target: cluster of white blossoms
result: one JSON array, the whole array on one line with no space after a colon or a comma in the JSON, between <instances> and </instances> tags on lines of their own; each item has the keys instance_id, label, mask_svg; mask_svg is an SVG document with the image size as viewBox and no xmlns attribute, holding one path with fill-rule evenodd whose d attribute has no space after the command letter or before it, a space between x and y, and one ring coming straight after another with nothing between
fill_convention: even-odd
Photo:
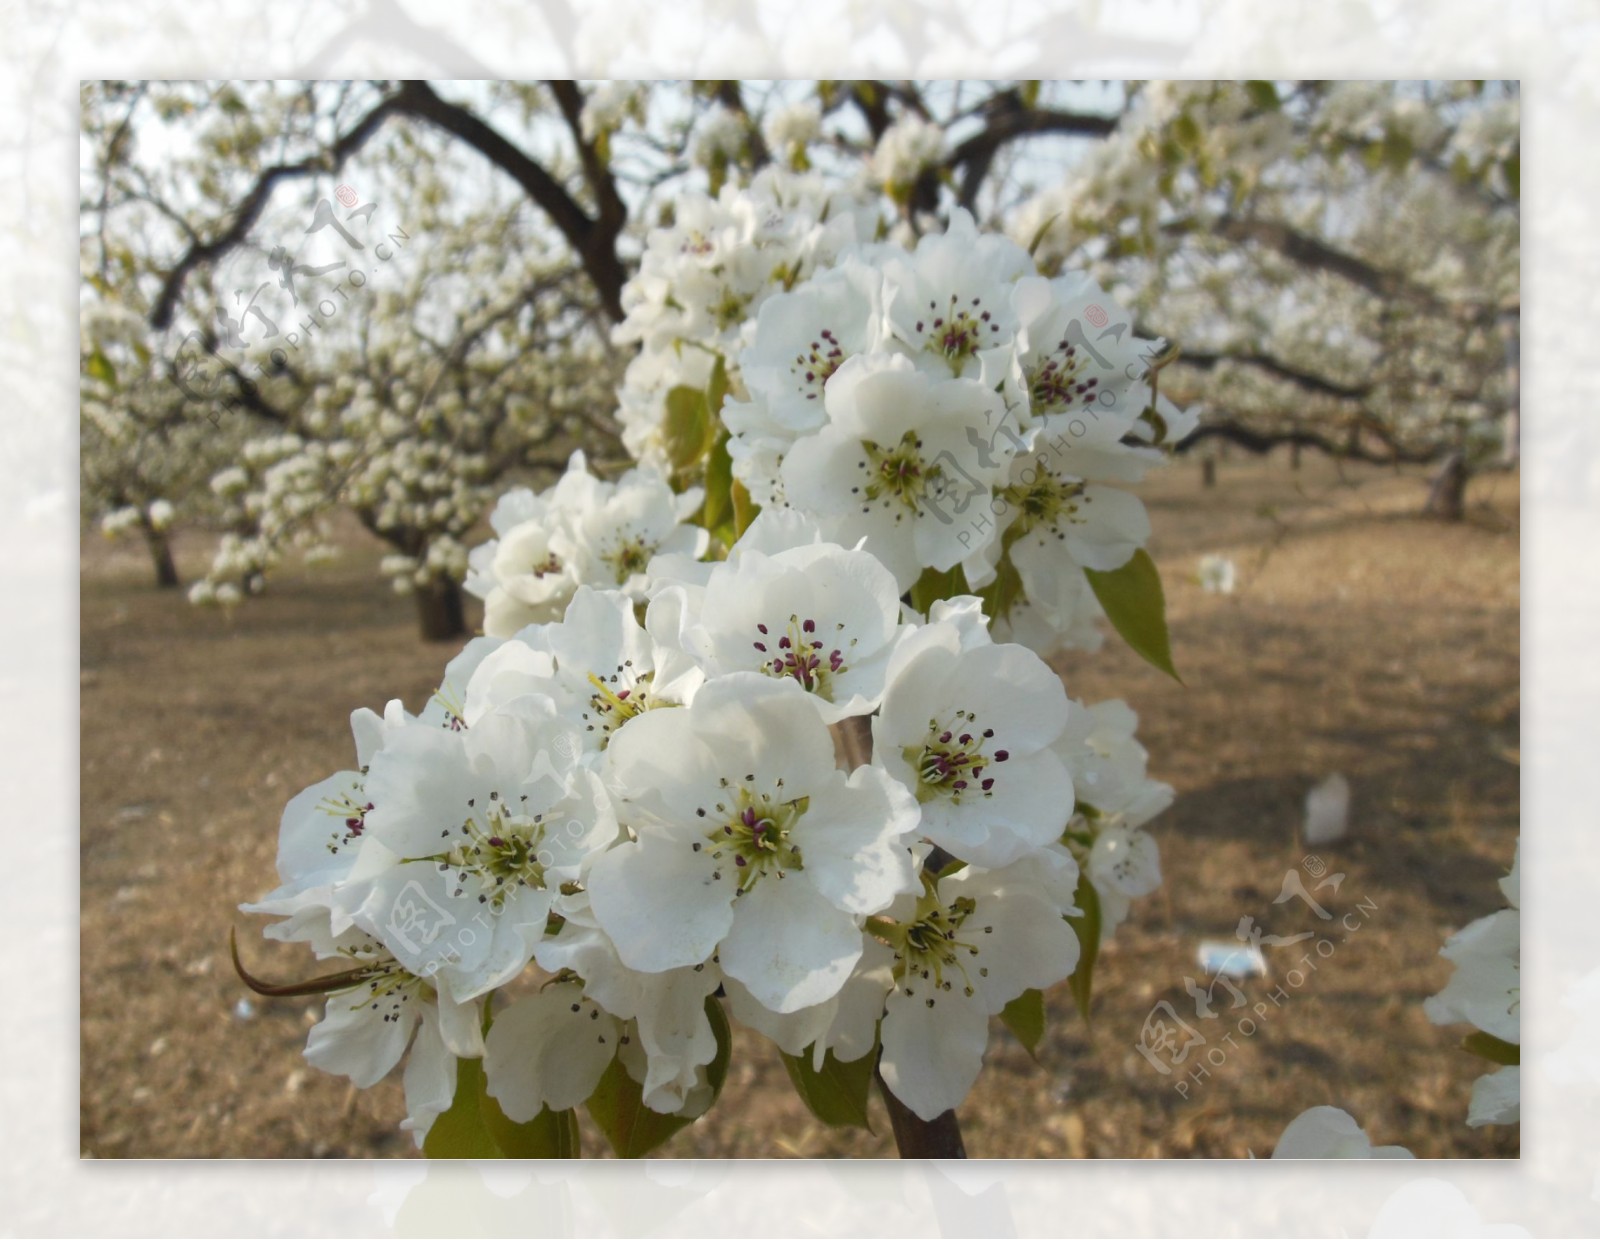
<instances>
[{"instance_id":1,"label":"cluster of white blossoms","mask_svg":"<svg viewBox=\"0 0 1600 1240\"><path fill-rule=\"evenodd\" d=\"M458 1059L482 1057L488 1095L517 1123L584 1103L616 1062L656 1113L697 1116L715 1093L708 1071L721 1042L706 1001L720 992L734 1017L817 1070L875 1054L887 1088L925 1120L960 1104L981 1070L990 1019L1025 994L1065 980L1078 966L1087 883L1110 926L1160 879L1153 844L1140 828L1172 795L1146 777L1129 710L1118 701L1087 708L1069 700L1058 675L1028 649L993 641L976 597L937 602L924 623L903 608L895 575L866 549L825 541L815 521L778 510L760 515L723 561L702 562L703 544L666 542L641 578L653 592L639 619L637 590L589 586L506 604L544 612L512 635L471 641L423 714L355 712L357 765L301 792L283 815L278 889L247 910L285 917L267 933L346 963L306 1049L311 1063L368 1086L396 1066L416 1033L404 1079L417 1141L452 1099ZM508 496L495 561L514 540L536 556L596 555L615 506L643 512L658 481L638 475L606 491L578 462L551 494ZM836 731L870 722L874 758L847 771L837 761ZM484 1005L502 987L509 990L489 1020Z\"/></svg>"},{"instance_id":2,"label":"cluster of white blossoms","mask_svg":"<svg viewBox=\"0 0 1600 1240\"><path fill-rule=\"evenodd\" d=\"M1170 670L1154 568L1133 562L1151 531L1130 486L1157 460L1169 427L1145 384L1153 345L1133 338L1127 316L1085 280L1040 278L1025 249L977 230L965 212L911 250L881 241L876 215L810 178L768 171L749 190L681 201L672 227L652 233L620 336L643 345L620 398L636 467L613 481L594 476L580 451L550 488L505 493L490 516L495 537L470 553L465 587L485 600L484 634L466 646L425 711L356 712L357 765L301 793L283 816L279 888L249 910L285 918L267 933L344 962L306 1050L312 1063L370 1085L405 1057L410 1128L422 1145L434 1119L481 1081L480 1105L511 1125L564 1125L584 1102L620 1153L640 1146L617 1135L618 1114L657 1116L654 1140L709 1108L727 1072L728 1016L777 1043L807 1104L851 1081L858 1115L874 1072L903 1107L928 1121L961 1104L982 1068L992 1016L1031 1042L1042 1029L1042 990L1070 978L1162 876L1148 822L1172 801L1172 789L1151 779L1124 702L1077 703L1034 648L1098 642L1088 573L1125 573L1105 610L1124 633L1130 608L1161 633L1161 652L1140 651Z\"/></svg>"},{"instance_id":3,"label":"cluster of white blossoms","mask_svg":"<svg viewBox=\"0 0 1600 1240\"><path fill-rule=\"evenodd\" d=\"M1085 573L1125 568L1148 539L1151 528L1143 504L1130 489L1195 422L1151 390L1151 370L1164 345L1135 336L1130 316L1087 277L1041 277L1028 251L1004 236L981 233L968 213L956 210L946 232L924 237L911 249L867 233L865 215L803 188L808 180L769 171L750 191L685 202L673 229L654 232L619 338L645 342L623 395L628 447L666 467L687 463L674 457L673 393L707 391L724 434L732 475L761 508L789 507L819 522L828 538L849 546L862 539L908 591L927 573L960 573L967 589L984 593L1003 634L1043 653L1098 645L1096 596Z\"/></svg>"},{"instance_id":4,"label":"cluster of white blossoms","mask_svg":"<svg viewBox=\"0 0 1600 1240\"><path fill-rule=\"evenodd\" d=\"M1465 1047L1500 1067L1478 1079L1471 1094L1467 1123L1472 1127L1520 1122L1520 843L1509 874L1499 884L1510 907L1476 920L1448 939L1441 953L1455 965L1455 972L1443 991L1425 1000L1424 1011L1436 1025L1471 1024L1478 1031L1466 1040Z\"/></svg>"},{"instance_id":5,"label":"cluster of white blossoms","mask_svg":"<svg viewBox=\"0 0 1600 1240\"><path fill-rule=\"evenodd\" d=\"M511 637L527 625L561 619L580 585L618 590L637 602L647 597L652 561L659 555L699 560L710 546L707 531L685 523L701 505L703 493L695 487L676 495L660 472L645 465L630 471L615 483L603 481L590 473L584 453L575 451L561 480L541 495L516 487L501 498L489 518L497 537L471 550L464 588L485 601L484 633L492 637Z\"/></svg>"},{"instance_id":6,"label":"cluster of white blossoms","mask_svg":"<svg viewBox=\"0 0 1600 1240\"><path fill-rule=\"evenodd\" d=\"M142 507L129 505L114 509L101 518L101 530L108 537L115 537L134 528L147 525L151 530L162 531L170 527L175 515L174 505L164 499L155 499Z\"/></svg>"},{"instance_id":7,"label":"cluster of white blossoms","mask_svg":"<svg viewBox=\"0 0 1600 1240\"><path fill-rule=\"evenodd\" d=\"M919 177L926 171L939 165L945 154L946 139L943 127L909 112L889 126L878 141L869 162L868 175L893 201L906 203Z\"/></svg>"},{"instance_id":8,"label":"cluster of white blossoms","mask_svg":"<svg viewBox=\"0 0 1600 1240\"><path fill-rule=\"evenodd\" d=\"M651 230L639 270L623 290L626 318L614 334L617 343L643 346L627 372L619 397L624 444L636 459L668 471L672 465L666 437L666 394L681 384L704 390L719 356L726 361L739 350L746 326L764 301L833 262L842 251L877 237L881 221L876 208L811 175L801 176L768 167L745 188L725 185L716 197L687 193L675 202L672 225Z\"/></svg>"}]
</instances>

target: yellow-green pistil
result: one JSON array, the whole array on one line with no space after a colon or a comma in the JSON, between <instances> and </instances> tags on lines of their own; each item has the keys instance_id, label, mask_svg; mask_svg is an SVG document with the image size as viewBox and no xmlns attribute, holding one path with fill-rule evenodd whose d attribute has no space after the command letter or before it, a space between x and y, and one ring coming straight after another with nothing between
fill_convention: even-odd
<instances>
[{"instance_id":1,"label":"yellow-green pistil","mask_svg":"<svg viewBox=\"0 0 1600 1240\"><path fill-rule=\"evenodd\" d=\"M936 301L930 300L928 317L915 322L916 333L923 334L924 348L948 361L953 374L959 375L967 360L998 338L999 325L993 322L991 312L982 308L980 298L973 296L966 305L961 305L953 294L943 312Z\"/></svg>"},{"instance_id":2,"label":"yellow-green pistil","mask_svg":"<svg viewBox=\"0 0 1600 1240\"><path fill-rule=\"evenodd\" d=\"M1010 758L1009 750L997 749L991 757L985 751L985 744L995 736L993 728L977 729L974 712L959 709L948 725L930 718L926 740L920 745L907 746L903 751L904 759L917 771L918 783L914 790L919 802L926 802L939 795L959 802L963 794L973 792L990 795L995 777L983 774L991 764L1004 763Z\"/></svg>"},{"instance_id":3,"label":"yellow-green pistil","mask_svg":"<svg viewBox=\"0 0 1600 1240\"><path fill-rule=\"evenodd\" d=\"M624 584L632 575L645 571L654 552L640 537L623 539L602 557L612 567L617 584Z\"/></svg>"},{"instance_id":4,"label":"yellow-green pistil","mask_svg":"<svg viewBox=\"0 0 1600 1240\"><path fill-rule=\"evenodd\" d=\"M954 990L954 980L945 976L947 970L958 974L964 996L975 993L963 959L978 956L979 948L961 935L992 934L993 926L968 926L976 911L974 898L960 895L946 904L940 898L933 880L923 875L923 890L910 920L901 924L882 917L869 919L868 929L894 950L893 976L906 997L913 998L922 993L926 1007L934 1007L939 993ZM979 967L979 976L987 976L987 967Z\"/></svg>"},{"instance_id":5,"label":"yellow-green pistil","mask_svg":"<svg viewBox=\"0 0 1600 1240\"><path fill-rule=\"evenodd\" d=\"M908 430L895 445L885 448L870 440L861 443L866 458L859 464L868 477L852 492L865 495L868 501L884 501L916 512L931 483L942 477L942 468L936 464L926 464L921 456L922 442L915 431Z\"/></svg>"},{"instance_id":6,"label":"yellow-green pistil","mask_svg":"<svg viewBox=\"0 0 1600 1240\"><path fill-rule=\"evenodd\" d=\"M712 878L721 881L725 864L732 864L740 892L746 891L767 873L776 873L781 880L784 871L803 869L802 850L791 840L793 830L809 806L808 796L785 801L739 786L727 802L717 802L715 810L722 821L705 832L704 841L693 842L694 851L706 850L717 865ZM707 816L704 808L697 813Z\"/></svg>"},{"instance_id":7,"label":"yellow-green pistil","mask_svg":"<svg viewBox=\"0 0 1600 1240\"><path fill-rule=\"evenodd\" d=\"M1089 502L1083 481L1064 481L1041 468L1035 470L1035 478L1029 483L1015 483L1001 490L1001 498L1020 514L1009 533L1015 539L1040 526L1054 529L1063 518L1070 521L1075 519L1081 505Z\"/></svg>"},{"instance_id":8,"label":"yellow-green pistil","mask_svg":"<svg viewBox=\"0 0 1600 1240\"><path fill-rule=\"evenodd\" d=\"M430 857L441 873L455 872L458 884L451 894L461 896L469 875L475 875L490 888L479 895L479 903L489 904L498 911L509 894L518 887L542 889L546 886L545 865L540 859L545 829L542 814L529 815L508 809L496 791L491 793L489 807L480 810L474 797L466 803L471 812L458 827L440 832L449 842L442 851Z\"/></svg>"}]
</instances>

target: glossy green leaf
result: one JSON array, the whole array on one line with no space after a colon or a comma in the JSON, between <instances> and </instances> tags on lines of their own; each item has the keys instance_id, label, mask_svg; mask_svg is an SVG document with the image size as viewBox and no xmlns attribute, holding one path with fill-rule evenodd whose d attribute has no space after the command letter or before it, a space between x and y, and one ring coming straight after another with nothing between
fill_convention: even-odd
<instances>
[{"instance_id":1,"label":"glossy green leaf","mask_svg":"<svg viewBox=\"0 0 1600 1240\"><path fill-rule=\"evenodd\" d=\"M967 593L968 588L962 567L958 564L948 571L942 571L927 567L910 591L911 606L926 616L933 603Z\"/></svg>"},{"instance_id":2,"label":"glossy green leaf","mask_svg":"<svg viewBox=\"0 0 1600 1240\"><path fill-rule=\"evenodd\" d=\"M1078 963L1067 983L1085 1023L1090 1019L1093 972L1097 959L1102 929L1102 910L1097 892L1086 872L1081 872L1073 900L1083 915L1066 918L1078 937L1080 951Z\"/></svg>"},{"instance_id":3,"label":"glossy green leaf","mask_svg":"<svg viewBox=\"0 0 1600 1240\"><path fill-rule=\"evenodd\" d=\"M1005 619L1024 594L1020 576L1012 561L1008 549L1003 552L997 567L995 580L979 592L985 613L992 622Z\"/></svg>"},{"instance_id":4,"label":"glossy green leaf","mask_svg":"<svg viewBox=\"0 0 1600 1240\"><path fill-rule=\"evenodd\" d=\"M1461 1047L1477 1057L1502 1066L1520 1066L1520 1046L1500 1039L1486 1032L1479 1030L1464 1039Z\"/></svg>"},{"instance_id":5,"label":"glossy green leaf","mask_svg":"<svg viewBox=\"0 0 1600 1240\"><path fill-rule=\"evenodd\" d=\"M656 1149L697 1118L656 1112L644 1105L641 1086L626 1072L619 1055L607 1069L587 1104L588 1110L617 1156L623 1158L642 1157ZM717 1040L717 1053L706 1071L713 1091L713 1105L723 1086L731 1053L731 1032L720 1002L714 997L707 997L705 1010Z\"/></svg>"},{"instance_id":6,"label":"glossy green leaf","mask_svg":"<svg viewBox=\"0 0 1600 1240\"><path fill-rule=\"evenodd\" d=\"M1001 1013L1001 1020L1037 1062L1037 1053L1045 1031L1046 1017L1043 992L1037 989L1029 989L1006 1005Z\"/></svg>"},{"instance_id":7,"label":"glossy green leaf","mask_svg":"<svg viewBox=\"0 0 1600 1240\"><path fill-rule=\"evenodd\" d=\"M795 1090L812 1114L824 1123L836 1127L858 1127L871 1131L868 1103L877 1055L875 1050L853 1061L842 1063L830 1051L826 1053L821 1070L813 1069L813 1049L809 1046L798 1056L780 1053Z\"/></svg>"},{"instance_id":8,"label":"glossy green leaf","mask_svg":"<svg viewBox=\"0 0 1600 1240\"><path fill-rule=\"evenodd\" d=\"M716 530L733 517L733 508L731 461L727 447L728 435L724 430L718 437L711 450L706 466L705 495L701 524L708 530Z\"/></svg>"},{"instance_id":9,"label":"glossy green leaf","mask_svg":"<svg viewBox=\"0 0 1600 1240\"><path fill-rule=\"evenodd\" d=\"M428 1158L449 1159L498 1158L504 1155L489 1131L481 1103L485 1096L482 1061L478 1059L459 1059L457 1063L456 1092L450 1108L434 1120L424 1139L423 1152Z\"/></svg>"},{"instance_id":10,"label":"glossy green leaf","mask_svg":"<svg viewBox=\"0 0 1600 1240\"><path fill-rule=\"evenodd\" d=\"M1134 651L1154 666L1182 683L1173 665L1165 616L1164 596L1158 570L1147 552L1141 547L1123 567L1105 572L1086 569L1084 574L1112 625Z\"/></svg>"},{"instance_id":11,"label":"glossy green leaf","mask_svg":"<svg viewBox=\"0 0 1600 1240\"><path fill-rule=\"evenodd\" d=\"M1271 80L1251 80L1245 82L1245 88L1248 96L1253 105L1264 111L1277 111L1281 105L1276 86Z\"/></svg>"},{"instance_id":12,"label":"glossy green leaf","mask_svg":"<svg viewBox=\"0 0 1600 1240\"><path fill-rule=\"evenodd\" d=\"M96 350L89 357L86 369L91 378L108 385L114 385L116 376L114 369L103 352Z\"/></svg>"},{"instance_id":13,"label":"glossy green leaf","mask_svg":"<svg viewBox=\"0 0 1600 1240\"><path fill-rule=\"evenodd\" d=\"M506 1116L495 1099L485 1091L480 1100L485 1126L503 1156L511 1158L577 1158L581 1156L581 1142L577 1118L575 1110L554 1111L544 1108L531 1120L519 1124Z\"/></svg>"},{"instance_id":14,"label":"glossy green leaf","mask_svg":"<svg viewBox=\"0 0 1600 1240\"><path fill-rule=\"evenodd\" d=\"M726 364L720 353L716 358L708 384L706 394L708 412L713 422L720 428L722 408L729 390Z\"/></svg>"},{"instance_id":15,"label":"glossy green leaf","mask_svg":"<svg viewBox=\"0 0 1600 1240\"><path fill-rule=\"evenodd\" d=\"M731 494L734 520L733 525L735 538L741 537L761 510L753 501L748 491L742 483L735 479L731 487Z\"/></svg>"},{"instance_id":16,"label":"glossy green leaf","mask_svg":"<svg viewBox=\"0 0 1600 1240\"><path fill-rule=\"evenodd\" d=\"M675 471L682 472L696 464L706 452L711 424L706 394L698 389L682 385L670 389L666 396L663 434L664 444L669 461Z\"/></svg>"},{"instance_id":17,"label":"glossy green leaf","mask_svg":"<svg viewBox=\"0 0 1600 1240\"><path fill-rule=\"evenodd\" d=\"M1188 111L1179 114L1173 125L1173 136L1181 148L1188 150L1197 149L1201 140L1201 130L1196 120Z\"/></svg>"}]
</instances>

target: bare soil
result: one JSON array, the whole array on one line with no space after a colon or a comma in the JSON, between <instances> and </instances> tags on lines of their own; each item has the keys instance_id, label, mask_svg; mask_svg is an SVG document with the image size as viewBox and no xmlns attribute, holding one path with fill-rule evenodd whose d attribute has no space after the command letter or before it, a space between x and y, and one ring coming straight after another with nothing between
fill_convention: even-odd
<instances>
[{"instance_id":1,"label":"bare soil","mask_svg":"<svg viewBox=\"0 0 1600 1240\"><path fill-rule=\"evenodd\" d=\"M1452 526L1417 518L1426 487L1419 474L1333 466L1311 456L1297 473L1282 459L1221 462L1215 488L1202 489L1198 461L1179 462L1147 488L1181 686L1146 666L1112 635L1101 653L1060 662L1069 692L1088 701L1122 696L1139 712L1153 774L1178 788L1178 803L1155 823L1167 886L1136 907L1100 960L1091 1024L1082 1022L1063 987L1047 996L1050 1024L1037 1065L996 1021L985 1072L960 1113L970 1154L980 1157L1237 1157L1268 1154L1288 1118L1317 1103L1346 1107L1379 1143L1403 1143L1421 1157L1516 1157L1517 1127L1466 1128L1470 1085L1486 1066L1458 1048L1464 1030L1432 1026L1421 1007L1452 972L1437 952L1448 933L1495 908L1519 827L1519 495L1514 475L1475 481L1466 522ZM291 794L352 760L348 712L398 697L419 708L453 649L419 642L411 602L390 595L374 572L380 550L353 528L339 562L275 576L266 595L225 616L158 589L141 547L84 540L81 600L81 1147L97 1157L412 1156L398 1076L364 1093L307 1067L299 1056L316 1002L253 998L232 975L226 933L235 924L255 972L287 978L308 971L305 957L259 939L259 926L235 910L272 886L277 818ZM803 1111L774 1052L757 1036L739 1030L730 1081L715 1111L664 1148L666 1156L893 1156L887 1117L875 1101L874 1133L827 1130ZM1333 951L1299 964L1314 942L1265 949L1272 975L1243 982L1244 1008L1216 989L1217 1019L1199 1020L1184 989L1201 938L1229 939L1246 915L1269 936L1317 931ZM1183 1095L1135 1050L1145 1019L1162 999L1208 1040L1179 1071L1207 1067ZM1311 851L1297 842L1307 790L1336 770L1353 787L1350 835ZM1301 902L1272 903L1309 851L1343 883L1316 894L1332 917L1325 923ZM1194 566L1206 551L1231 555L1240 575L1232 597L1203 593ZM205 565L206 539L179 535L176 556L186 579ZM585 1130L585 1153L604 1153L596 1132Z\"/></svg>"}]
</instances>

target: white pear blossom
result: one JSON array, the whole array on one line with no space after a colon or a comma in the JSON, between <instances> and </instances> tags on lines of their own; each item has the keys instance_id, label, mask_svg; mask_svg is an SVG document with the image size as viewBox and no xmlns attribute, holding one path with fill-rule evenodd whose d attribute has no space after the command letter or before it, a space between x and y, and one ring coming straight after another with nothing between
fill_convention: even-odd
<instances>
[{"instance_id":1,"label":"white pear blossom","mask_svg":"<svg viewBox=\"0 0 1600 1240\"><path fill-rule=\"evenodd\" d=\"M889 253L882 260L890 329L918 367L938 376L983 378L991 388L1006 376L1017 342L1018 320L1011 295L1016 281L1035 272L1027 251L1002 235L979 233L970 214L961 208L953 212L946 232L922 237L914 253Z\"/></svg>"},{"instance_id":2,"label":"white pear blossom","mask_svg":"<svg viewBox=\"0 0 1600 1240\"><path fill-rule=\"evenodd\" d=\"M585 996L581 982L562 982L548 985L497 1014L485 1041L484 1062L488 1092L494 1096L509 1119L527 1123L544 1108L567 1111L588 1099L620 1047L623 1025Z\"/></svg>"},{"instance_id":3,"label":"white pear blossom","mask_svg":"<svg viewBox=\"0 0 1600 1240\"><path fill-rule=\"evenodd\" d=\"M1069 701L1057 675L1033 653L1016 645L977 644L963 649L959 626L948 620L926 626L901 642L890 662L887 692L873 727L875 761L914 792L922 807L922 834L955 857L990 867L1006 866L1059 838L1072 809L1074 788L1068 769L1052 748L1069 720Z\"/></svg>"},{"instance_id":4,"label":"white pear blossom","mask_svg":"<svg viewBox=\"0 0 1600 1240\"><path fill-rule=\"evenodd\" d=\"M888 127L879 140L870 162L869 175L893 197L904 198L923 171L938 164L944 156L945 137L941 127L914 114L907 114Z\"/></svg>"},{"instance_id":5,"label":"white pear blossom","mask_svg":"<svg viewBox=\"0 0 1600 1240\"><path fill-rule=\"evenodd\" d=\"M525 490L509 493L490 520L500 537L473 550L465 588L485 600L485 632L506 638L525 626L560 619L580 583L618 589L643 600L650 583L646 569L656 554L703 555L710 538L704 530L684 524L702 502L703 493L695 488L676 496L658 470L640 467L611 484L591 475L583 452L575 452L561 481L540 496Z\"/></svg>"},{"instance_id":6,"label":"white pear blossom","mask_svg":"<svg viewBox=\"0 0 1600 1240\"><path fill-rule=\"evenodd\" d=\"M889 656L905 628L900 621L899 591L893 575L870 553L817 542L768 555L751 548L726 563L714 566L704 589L679 605L678 644L709 678L737 671L755 671L804 691L826 724L873 711L882 697ZM659 596L652 607L671 606L671 602Z\"/></svg>"},{"instance_id":7,"label":"white pear blossom","mask_svg":"<svg viewBox=\"0 0 1600 1240\"><path fill-rule=\"evenodd\" d=\"M580 746L574 727L559 718L549 698L528 695L487 713L462 730L405 729L393 737L369 768L365 789L376 807L367 814L366 829L400 861L371 876L356 918L411 971L433 977L459 1001L483 994L518 974L533 956L561 882L576 879L588 855L616 839L616 821L600 778L574 761Z\"/></svg>"},{"instance_id":8,"label":"white pear blossom","mask_svg":"<svg viewBox=\"0 0 1600 1240\"><path fill-rule=\"evenodd\" d=\"M913 882L907 836L918 820L914 800L879 767L862 767L847 777L835 767L832 738L805 696L754 673L737 673L706 683L688 708L642 715L615 736L606 754L608 782L617 796L620 818L638 837L596 859L588 877L594 915L628 966L649 973L705 963L716 954L725 973L741 982L765 1005L780 1013L819 1003L838 991L862 952L858 919L878 911Z\"/></svg>"},{"instance_id":9,"label":"white pear blossom","mask_svg":"<svg viewBox=\"0 0 1600 1240\"><path fill-rule=\"evenodd\" d=\"M1521 942L1520 913L1520 841L1509 874L1498 884L1510 907L1476 920L1448 939L1440 953L1455 964L1455 971L1443 991L1424 1000L1424 1011L1435 1024L1469 1023L1497 1040L1520 1048L1520 964ZM1520 1122L1520 1065L1509 1063L1475 1081L1466 1121L1472 1126Z\"/></svg>"},{"instance_id":10,"label":"white pear blossom","mask_svg":"<svg viewBox=\"0 0 1600 1240\"><path fill-rule=\"evenodd\" d=\"M818 139L821 133L822 116L820 107L815 100L804 100L777 108L763 121L762 130L765 140L776 156L789 162L791 166L804 167L806 148Z\"/></svg>"},{"instance_id":11,"label":"white pear blossom","mask_svg":"<svg viewBox=\"0 0 1600 1240\"><path fill-rule=\"evenodd\" d=\"M970 866L926 884L921 896L904 896L890 908L893 988L885 1000L880 1070L887 1086L915 1113L927 1121L962 1102L981 1070L990 1019L1027 989L1043 989L1067 978L1078 965L1079 943L1065 916L1080 911L1072 904L1078 869L1066 850L1048 847L1006 868L985 870Z\"/></svg>"},{"instance_id":12,"label":"white pear blossom","mask_svg":"<svg viewBox=\"0 0 1600 1240\"><path fill-rule=\"evenodd\" d=\"M1173 803L1172 787L1146 777L1147 753L1135 738L1138 717L1123 701L1113 700L1086 706L1074 701L1069 723L1054 748L1071 774L1076 801L1064 836L1094 886L1101 905L1101 942L1107 941L1129 913L1133 901L1153 893L1162 883L1158 843L1142 827Z\"/></svg>"},{"instance_id":13,"label":"white pear blossom","mask_svg":"<svg viewBox=\"0 0 1600 1240\"><path fill-rule=\"evenodd\" d=\"M1275 1159L1408 1159L1414 1156L1402 1146L1376 1146L1351 1115L1341 1109L1325 1105L1313 1107L1300 1114L1287 1125L1271 1155Z\"/></svg>"},{"instance_id":14,"label":"white pear blossom","mask_svg":"<svg viewBox=\"0 0 1600 1240\"><path fill-rule=\"evenodd\" d=\"M619 591L579 587L559 624L529 626L485 658L472 674L465 693L465 718L468 722L528 694L547 696L574 733L556 736L557 747L575 745L582 760L591 761L605 748L614 732L643 711L662 705L683 703L703 677L678 651L662 648L638 622L633 601Z\"/></svg>"},{"instance_id":15,"label":"white pear blossom","mask_svg":"<svg viewBox=\"0 0 1600 1240\"><path fill-rule=\"evenodd\" d=\"M1455 972L1442 992L1425 1000L1424 1010L1435 1024L1469 1023L1503 1041L1520 1043L1520 909L1515 905L1474 921L1449 938L1440 953L1455 965ZM1515 898L1516 869L1508 881L1508 898Z\"/></svg>"},{"instance_id":16,"label":"white pear blossom","mask_svg":"<svg viewBox=\"0 0 1600 1240\"><path fill-rule=\"evenodd\" d=\"M798 441L782 463L782 479L791 504L822 519L841 542L866 538L866 549L885 563L904 590L912 586L925 567L948 570L995 533L992 521L979 533L945 511L952 489L968 486L983 496L1005 477L1011 458L1006 449L986 462L973 457L971 442L984 441L1005 412L995 391L975 379L934 379L897 354L861 355L845 363L827 383L825 399L830 421L823 429Z\"/></svg>"},{"instance_id":17,"label":"white pear blossom","mask_svg":"<svg viewBox=\"0 0 1600 1240\"><path fill-rule=\"evenodd\" d=\"M583 979L584 993L606 1012L629 1023L622 1042L644 1053L645 1060L640 1081L644 1104L661 1113L677 1113L687 1106L705 1070L717 1053L716 1037L705 1012L706 999L728 980L714 961L653 973L628 968L581 895L562 902L564 921L559 934L542 942L535 957L542 968L555 972L565 969Z\"/></svg>"}]
</instances>

